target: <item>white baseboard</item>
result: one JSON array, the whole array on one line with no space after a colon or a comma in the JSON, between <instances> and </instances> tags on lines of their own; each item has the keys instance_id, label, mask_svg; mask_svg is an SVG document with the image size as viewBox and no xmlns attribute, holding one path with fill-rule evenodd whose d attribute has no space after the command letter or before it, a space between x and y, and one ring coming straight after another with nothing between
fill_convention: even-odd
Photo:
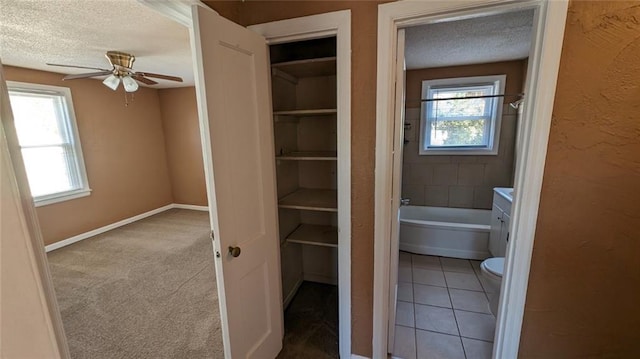
<instances>
[{"instance_id":1,"label":"white baseboard","mask_svg":"<svg viewBox=\"0 0 640 359\"><path fill-rule=\"evenodd\" d=\"M189 205L183 204L170 204L165 206L146 212L137 215L87 232L53 243L49 245L45 246L45 251L48 252L70 245L77 242L109 231L154 215L174 208L195 210L202 211L208 211L208 207L204 206Z\"/></svg>"},{"instance_id":2,"label":"white baseboard","mask_svg":"<svg viewBox=\"0 0 640 359\"><path fill-rule=\"evenodd\" d=\"M328 276L321 274L307 273L303 273L303 277L304 281L307 281L319 283L333 285L338 285L338 279L335 277Z\"/></svg>"},{"instance_id":3,"label":"white baseboard","mask_svg":"<svg viewBox=\"0 0 640 359\"><path fill-rule=\"evenodd\" d=\"M293 288L287 295L283 303L283 308L286 309L289 305L292 300L299 289L303 282L303 278L299 278L301 279L295 284Z\"/></svg>"},{"instance_id":4,"label":"white baseboard","mask_svg":"<svg viewBox=\"0 0 640 359\"><path fill-rule=\"evenodd\" d=\"M174 208L179 209L183 209L201 211L208 211L210 207L206 206L195 205L183 204L175 204L174 202L173 207Z\"/></svg>"},{"instance_id":5,"label":"white baseboard","mask_svg":"<svg viewBox=\"0 0 640 359\"><path fill-rule=\"evenodd\" d=\"M370 359L370 358L363 356L361 356L356 354L352 354L351 357L351 359Z\"/></svg>"}]
</instances>

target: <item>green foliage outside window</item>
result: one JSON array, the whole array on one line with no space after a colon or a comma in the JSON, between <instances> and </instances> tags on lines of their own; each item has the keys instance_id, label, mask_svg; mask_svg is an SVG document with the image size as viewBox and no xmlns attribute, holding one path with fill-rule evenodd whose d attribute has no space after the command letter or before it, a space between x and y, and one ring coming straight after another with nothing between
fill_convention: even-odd
<instances>
[{"instance_id":1,"label":"green foliage outside window","mask_svg":"<svg viewBox=\"0 0 640 359\"><path fill-rule=\"evenodd\" d=\"M485 144L484 134L485 126L485 119L481 120L462 120L436 121L432 122L432 143L441 143L442 146L459 146L464 145L468 146L481 145Z\"/></svg>"}]
</instances>

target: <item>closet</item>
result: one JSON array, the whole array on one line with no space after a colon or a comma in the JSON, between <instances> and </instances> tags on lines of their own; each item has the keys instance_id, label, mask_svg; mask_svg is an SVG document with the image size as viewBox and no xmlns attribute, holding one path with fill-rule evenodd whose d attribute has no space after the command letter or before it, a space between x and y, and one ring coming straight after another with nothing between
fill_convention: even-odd
<instances>
[{"instance_id":1,"label":"closet","mask_svg":"<svg viewBox=\"0 0 640 359\"><path fill-rule=\"evenodd\" d=\"M307 281L334 285L338 284L338 209L337 186L338 182L337 121L336 42L336 37L331 37L274 45L270 46L275 151L279 220L282 283L284 307L288 306L303 281Z\"/></svg>"}]
</instances>

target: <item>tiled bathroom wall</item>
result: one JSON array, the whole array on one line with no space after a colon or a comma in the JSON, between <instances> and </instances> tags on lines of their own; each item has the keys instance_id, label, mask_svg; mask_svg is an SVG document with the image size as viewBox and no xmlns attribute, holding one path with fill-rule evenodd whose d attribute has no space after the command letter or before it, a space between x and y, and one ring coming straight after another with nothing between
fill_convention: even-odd
<instances>
[{"instance_id":1,"label":"tiled bathroom wall","mask_svg":"<svg viewBox=\"0 0 640 359\"><path fill-rule=\"evenodd\" d=\"M410 205L487 209L491 209L493 191L494 187L512 187L514 164L514 152L518 112L509 105L515 98L506 98L503 105L501 129L498 155L487 156L481 155L465 155L451 156L418 154L418 144L420 136L420 113L419 102L421 81L438 78L476 76L505 73L507 76L506 93L521 93L524 61L513 61L500 63L407 71L407 104L405 118L405 138L402 186L402 198L410 198Z\"/></svg>"}]
</instances>

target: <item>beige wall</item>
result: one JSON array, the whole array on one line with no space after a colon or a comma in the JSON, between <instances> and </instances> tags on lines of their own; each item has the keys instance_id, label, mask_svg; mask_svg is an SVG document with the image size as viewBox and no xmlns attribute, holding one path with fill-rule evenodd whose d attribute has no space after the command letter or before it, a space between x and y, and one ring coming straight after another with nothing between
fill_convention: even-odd
<instances>
[{"instance_id":1,"label":"beige wall","mask_svg":"<svg viewBox=\"0 0 640 359\"><path fill-rule=\"evenodd\" d=\"M602 1L576 1L570 3L551 129L529 284L520 351L520 358L640 358L640 353L640 256L640 21L640 7L638 2Z\"/></svg>"},{"instance_id":2,"label":"beige wall","mask_svg":"<svg viewBox=\"0 0 640 359\"><path fill-rule=\"evenodd\" d=\"M37 211L45 243L49 244L172 203L172 196L160 110L160 102L157 90L142 87L135 94L134 99L126 108L122 89L111 91L98 80L76 80L62 82L60 74L13 67L6 67L6 80L63 86L71 89L78 129L83 151L89 184L92 191L90 196L40 207Z\"/></svg>"},{"instance_id":3,"label":"beige wall","mask_svg":"<svg viewBox=\"0 0 640 359\"><path fill-rule=\"evenodd\" d=\"M406 121L411 127L405 130L405 140L409 142L404 146L402 189L402 197L411 199L411 205L488 209L492 208L493 187L510 187L512 183L512 176L514 165L514 150L517 121L517 111L509 106L509 102L515 101L518 97L507 97L504 99L498 156L463 156L419 155L420 127L420 104L422 81L447 78L495 75L506 75L505 94L516 94L522 92L523 73L526 73L525 61L511 61L505 62L414 70L406 71Z\"/></svg>"},{"instance_id":4,"label":"beige wall","mask_svg":"<svg viewBox=\"0 0 640 359\"><path fill-rule=\"evenodd\" d=\"M637 97L639 55L638 41L640 10L635 2L575 1L571 3L550 141L528 296L520 357L534 358L601 357L637 357L639 306L640 271L636 264L640 246L638 227L638 191L640 158ZM377 1L357 1L249 1L239 4L206 0L210 6L232 13L234 21L247 25L350 8L352 12L352 207L353 353L371 356L373 279L373 223Z\"/></svg>"},{"instance_id":5,"label":"beige wall","mask_svg":"<svg viewBox=\"0 0 640 359\"><path fill-rule=\"evenodd\" d=\"M160 105L167 157L168 166L174 203L207 206L207 198L199 124L195 88L190 86L185 88L165 89L159 90Z\"/></svg>"}]
</instances>

